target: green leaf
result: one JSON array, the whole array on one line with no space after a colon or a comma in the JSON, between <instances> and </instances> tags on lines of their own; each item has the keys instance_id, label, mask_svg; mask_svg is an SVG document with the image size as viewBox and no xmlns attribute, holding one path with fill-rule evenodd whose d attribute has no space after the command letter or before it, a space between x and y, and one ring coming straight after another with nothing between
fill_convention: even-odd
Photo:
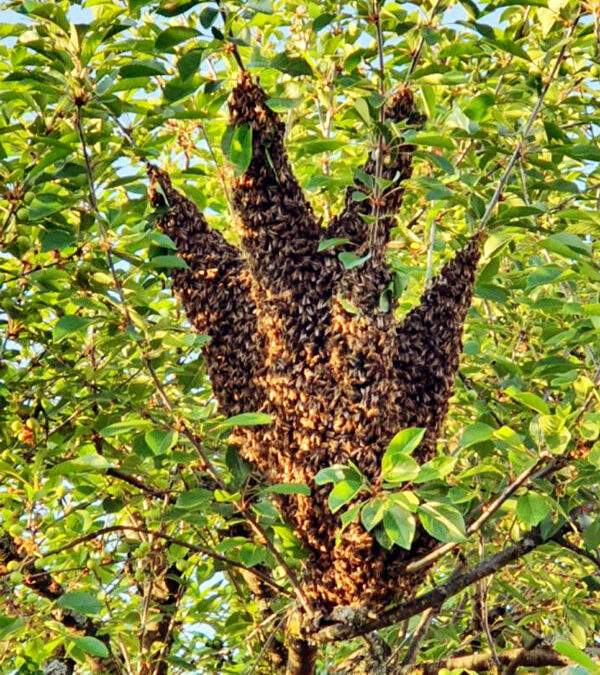
<instances>
[{"instance_id":1,"label":"green leaf","mask_svg":"<svg viewBox=\"0 0 600 675\"><path fill-rule=\"evenodd\" d=\"M534 492L528 492L518 497L516 509L517 516L527 524L531 526L537 526L551 511L550 506L546 498L538 493Z\"/></svg>"},{"instance_id":2,"label":"green leaf","mask_svg":"<svg viewBox=\"0 0 600 675\"><path fill-rule=\"evenodd\" d=\"M312 27L315 32L318 32L324 28L332 22L336 18L334 14L324 13L315 18L313 22Z\"/></svg>"},{"instance_id":3,"label":"green leaf","mask_svg":"<svg viewBox=\"0 0 600 675\"><path fill-rule=\"evenodd\" d=\"M197 30L192 28L181 26L171 26L160 33L155 40L155 46L157 50L170 50L175 46L194 37L201 35L201 33Z\"/></svg>"},{"instance_id":4,"label":"green leaf","mask_svg":"<svg viewBox=\"0 0 600 675\"><path fill-rule=\"evenodd\" d=\"M266 487L260 493L271 493L288 495L291 494L301 494L306 496L310 496L311 492L310 488L306 484L300 483L280 483Z\"/></svg>"},{"instance_id":5,"label":"green leaf","mask_svg":"<svg viewBox=\"0 0 600 675\"><path fill-rule=\"evenodd\" d=\"M168 269L189 269L187 262L177 255L159 255L154 257L147 263L149 267L159 269L159 268Z\"/></svg>"},{"instance_id":6,"label":"green leaf","mask_svg":"<svg viewBox=\"0 0 600 675\"><path fill-rule=\"evenodd\" d=\"M361 521L365 529L369 532L381 522L386 508L385 500L380 495L367 501L362 508L361 515Z\"/></svg>"},{"instance_id":7,"label":"green leaf","mask_svg":"<svg viewBox=\"0 0 600 675\"><path fill-rule=\"evenodd\" d=\"M383 522L385 531L392 542L405 549L410 550L414 537L416 529L416 521L414 516L407 510L396 504L392 504L387 507L383 516Z\"/></svg>"},{"instance_id":8,"label":"green leaf","mask_svg":"<svg viewBox=\"0 0 600 675\"><path fill-rule=\"evenodd\" d=\"M241 176L248 168L251 162L253 153L252 140L252 128L248 125L242 124L235 127L229 148L229 159L234 164L236 176Z\"/></svg>"},{"instance_id":9,"label":"green leaf","mask_svg":"<svg viewBox=\"0 0 600 675\"><path fill-rule=\"evenodd\" d=\"M540 397L532 393L519 391L514 386L510 386L505 389L505 393L513 399L536 411L546 415L550 414L550 410L546 402Z\"/></svg>"},{"instance_id":10,"label":"green leaf","mask_svg":"<svg viewBox=\"0 0 600 675\"><path fill-rule=\"evenodd\" d=\"M414 483L419 484L441 479L450 474L456 465L457 457L439 456L420 466L419 474L413 480Z\"/></svg>"},{"instance_id":11,"label":"green leaf","mask_svg":"<svg viewBox=\"0 0 600 675\"><path fill-rule=\"evenodd\" d=\"M144 438L146 443L155 455L161 455L169 451L177 442L179 435L177 431L171 430L156 429L146 432Z\"/></svg>"},{"instance_id":12,"label":"green leaf","mask_svg":"<svg viewBox=\"0 0 600 675\"><path fill-rule=\"evenodd\" d=\"M456 146L451 137L432 134L417 134L406 139L412 144L433 147L438 147L452 150Z\"/></svg>"},{"instance_id":13,"label":"green leaf","mask_svg":"<svg viewBox=\"0 0 600 675\"><path fill-rule=\"evenodd\" d=\"M593 659L580 649L568 642L560 640L554 643L554 649L558 652L584 668L590 673L597 675L600 673L600 667Z\"/></svg>"},{"instance_id":14,"label":"green leaf","mask_svg":"<svg viewBox=\"0 0 600 675\"><path fill-rule=\"evenodd\" d=\"M554 454L561 454L566 450L571 438L570 432L565 426L564 420L555 415L536 415L532 420L529 426L529 431L531 436L539 448L547 448Z\"/></svg>"},{"instance_id":15,"label":"green leaf","mask_svg":"<svg viewBox=\"0 0 600 675\"><path fill-rule=\"evenodd\" d=\"M420 468L418 464L410 455L420 444L424 436L426 430L423 428L407 428L399 432L394 436L382 458L382 477L384 481L392 483L398 483L412 480L419 474Z\"/></svg>"},{"instance_id":16,"label":"green leaf","mask_svg":"<svg viewBox=\"0 0 600 675\"><path fill-rule=\"evenodd\" d=\"M271 97L267 98L265 102L268 107L275 112L281 113L286 112L295 108L302 103L303 99L301 97L292 99L288 98L283 98Z\"/></svg>"},{"instance_id":17,"label":"green leaf","mask_svg":"<svg viewBox=\"0 0 600 675\"><path fill-rule=\"evenodd\" d=\"M19 616L8 616L0 614L0 640L4 640L8 635L17 631L24 627L25 624L23 618Z\"/></svg>"},{"instance_id":18,"label":"green leaf","mask_svg":"<svg viewBox=\"0 0 600 675\"><path fill-rule=\"evenodd\" d=\"M495 430L490 426L483 423L477 422L468 426L463 433L460 443L460 448L465 448L475 444L483 442L491 438Z\"/></svg>"},{"instance_id":19,"label":"green leaf","mask_svg":"<svg viewBox=\"0 0 600 675\"><path fill-rule=\"evenodd\" d=\"M250 412L246 413L241 413L231 417L220 423L216 428L220 430L223 429L228 429L237 426L259 426L271 424L273 420L271 416L265 413L255 412L257 413Z\"/></svg>"},{"instance_id":20,"label":"green leaf","mask_svg":"<svg viewBox=\"0 0 600 675\"><path fill-rule=\"evenodd\" d=\"M420 469L419 464L410 456L400 453L393 454L387 450L382 459L382 478L385 482L394 484L411 481L418 476Z\"/></svg>"},{"instance_id":21,"label":"green leaf","mask_svg":"<svg viewBox=\"0 0 600 675\"><path fill-rule=\"evenodd\" d=\"M295 77L305 75L310 76L314 75L312 69L306 60L301 57L295 57L283 52L272 59L270 63L271 67L293 76Z\"/></svg>"},{"instance_id":22,"label":"green leaf","mask_svg":"<svg viewBox=\"0 0 600 675\"><path fill-rule=\"evenodd\" d=\"M72 592L67 592L60 596L56 602L57 606L63 609L67 609L85 615L94 615L99 613L102 607L101 603L92 595L85 592L74 591Z\"/></svg>"},{"instance_id":23,"label":"green leaf","mask_svg":"<svg viewBox=\"0 0 600 675\"><path fill-rule=\"evenodd\" d=\"M47 252L53 250L61 251L63 249L74 245L76 240L74 231L56 228L42 232L40 239L42 246L42 252Z\"/></svg>"},{"instance_id":24,"label":"green leaf","mask_svg":"<svg viewBox=\"0 0 600 675\"><path fill-rule=\"evenodd\" d=\"M85 331L92 321L92 319L73 315L68 315L60 318L55 325L53 331L53 339L55 342L59 342L68 336Z\"/></svg>"},{"instance_id":25,"label":"green leaf","mask_svg":"<svg viewBox=\"0 0 600 675\"><path fill-rule=\"evenodd\" d=\"M496 102L496 97L490 93L483 93L470 100L468 104L463 108L463 112L471 119L477 122L484 120L488 115L488 111Z\"/></svg>"},{"instance_id":26,"label":"green leaf","mask_svg":"<svg viewBox=\"0 0 600 675\"><path fill-rule=\"evenodd\" d=\"M434 501L430 501L419 506L418 511L419 516L424 528L431 536L440 541L445 542L462 542L466 540L465 527L464 519L458 510L449 504Z\"/></svg>"},{"instance_id":27,"label":"green leaf","mask_svg":"<svg viewBox=\"0 0 600 675\"><path fill-rule=\"evenodd\" d=\"M358 494L364 485L363 480L343 480L334 486L328 498L328 504L332 513L336 513L338 511Z\"/></svg>"},{"instance_id":28,"label":"green leaf","mask_svg":"<svg viewBox=\"0 0 600 675\"><path fill-rule=\"evenodd\" d=\"M367 125L371 125L371 118L368 104L366 100L362 98L358 98L354 103L354 107L362 120Z\"/></svg>"},{"instance_id":29,"label":"green leaf","mask_svg":"<svg viewBox=\"0 0 600 675\"><path fill-rule=\"evenodd\" d=\"M152 426L152 422L150 420L134 417L132 417L110 425L104 428L100 432L100 434L105 437L109 437L116 436L139 430L147 429Z\"/></svg>"},{"instance_id":30,"label":"green leaf","mask_svg":"<svg viewBox=\"0 0 600 675\"><path fill-rule=\"evenodd\" d=\"M394 454L398 454L409 455L416 450L422 441L426 431L426 428L414 427L410 427L402 430L395 435L390 442L386 452L390 452Z\"/></svg>"},{"instance_id":31,"label":"green leaf","mask_svg":"<svg viewBox=\"0 0 600 675\"><path fill-rule=\"evenodd\" d=\"M202 488L195 488L180 494L177 499L176 506L183 509L194 509L200 506L205 505L208 500L209 502L213 494L209 490Z\"/></svg>"},{"instance_id":32,"label":"green leaf","mask_svg":"<svg viewBox=\"0 0 600 675\"><path fill-rule=\"evenodd\" d=\"M360 503L355 504L346 510L340 515L341 526L341 531L345 530L351 523L355 522L359 514L359 512L362 506L362 502L358 502Z\"/></svg>"},{"instance_id":33,"label":"green leaf","mask_svg":"<svg viewBox=\"0 0 600 675\"><path fill-rule=\"evenodd\" d=\"M345 479L356 480L363 480L360 474L355 468L346 465L336 464L321 470L315 475L314 480L315 484L319 486L332 482L337 483Z\"/></svg>"},{"instance_id":34,"label":"green leaf","mask_svg":"<svg viewBox=\"0 0 600 675\"><path fill-rule=\"evenodd\" d=\"M353 252L345 251L338 254L338 258L346 270L349 270L362 265L371 258L371 252L362 257L360 257Z\"/></svg>"},{"instance_id":35,"label":"green leaf","mask_svg":"<svg viewBox=\"0 0 600 675\"><path fill-rule=\"evenodd\" d=\"M132 61L123 66L119 70L119 76L122 78L126 78L147 77L166 74L166 70L161 62L153 60L148 60L144 61Z\"/></svg>"},{"instance_id":36,"label":"green leaf","mask_svg":"<svg viewBox=\"0 0 600 675\"><path fill-rule=\"evenodd\" d=\"M110 467L110 463L103 457L95 453L89 453L74 459L61 462L52 467L48 472L48 476L67 476L75 474L98 473L104 473Z\"/></svg>"},{"instance_id":37,"label":"green leaf","mask_svg":"<svg viewBox=\"0 0 600 675\"><path fill-rule=\"evenodd\" d=\"M85 653L98 658L109 658L109 653L107 647L97 638L89 636L72 638L71 640L74 645Z\"/></svg>"},{"instance_id":38,"label":"green leaf","mask_svg":"<svg viewBox=\"0 0 600 675\"><path fill-rule=\"evenodd\" d=\"M346 244L350 243L350 239L344 238L335 237L320 241L316 252L323 252L331 249L337 246Z\"/></svg>"}]
</instances>

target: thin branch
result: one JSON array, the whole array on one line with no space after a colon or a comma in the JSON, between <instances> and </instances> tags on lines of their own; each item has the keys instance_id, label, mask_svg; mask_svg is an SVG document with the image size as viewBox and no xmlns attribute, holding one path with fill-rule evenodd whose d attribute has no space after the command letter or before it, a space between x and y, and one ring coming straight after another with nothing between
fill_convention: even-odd
<instances>
[{"instance_id":1,"label":"thin branch","mask_svg":"<svg viewBox=\"0 0 600 675\"><path fill-rule=\"evenodd\" d=\"M233 33L231 27L227 31L227 36L229 39L227 42L236 62L241 71L243 72L246 70L240 55L236 44L233 40ZM221 0L216 0L217 7L219 8L219 12L225 28L227 24L227 15L225 10L222 5Z\"/></svg>"},{"instance_id":2,"label":"thin branch","mask_svg":"<svg viewBox=\"0 0 600 675\"><path fill-rule=\"evenodd\" d=\"M542 466L550 461L550 455L546 453L540 455L537 461L534 465L523 471L493 500L487 505L482 508L482 514L466 528L466 532L468 537L478 531L501 506ZM407 572L414 572L429 566L434 562L459 545L456 541L438 546L426 555L408 564L406 568Z\"/></svg>"},{"instance_id":3,"label":"thin branch","mask_svg":"<svg viewBox=\"0 0 600 675\"><path fill-rule=\"evenodd\" d=\"M411 63L408 71L406 77L408 80L415 70L421 55L423 47L425 42L422 31L420 37L414 52L413 53ZM430 26L441 3L441 0L437 0L433 7L427 21L427 26Z\"/></svg>"},{"instance_id":4,"label":"thin branch","mask_svg":"<svg viewBox=\"0 0 600 675\"><path fill-rule=\"evenodd\" d=\"M536 104L529 118L523 131L521 139L516 146L505 170L500 180L481 220L480 227L483 229L491 217L493 211L499 201L508 180L517 161L521 156L523 148L523 142L530 133L541 109L546 95L559 70L561 64L564 59L569 42L582 15L581 9L570 26L564 39L563 44L553 67L548 78L543 87Z\"/></svg>"},{"instance_id":5,"label":"thin branch","mask_svg":"<svg viewBox=\"0 0 600 675\"><path fill-rule=\"evenodd\" d=\"M489 625L488 606L488 594L489 584L487 580L481 579L477 585L478 597L481 625L491 652L493 661L497 668L501 668L501 663L499 659ZM480 559L483 559L484 549L483 539L480 533L479 540L479 551Z\"/></svg>"},{"instance_id":6,"label":"thin branch","mask_svg":"<svg viewBox=\"0 0 600 675\"><path fill-rule=\"evenodd\" d=\"M178 538L155 531L140 527L121 525L115 525L101 528L78 538L58 548L45 553L43 557L60 554L64 551L96 538L112 532L125 531L130 531L157 537L162 539L169 543L179 545L187 548L195 553L199 553L228 565L242 569L248 573L252 574L279 592L290 597L290 592L275 582L268 576L256 570L236 561L226 557L213 551Z\"/></svg>"},{"instance_id":7,"label":"thin branch","mask_svg":"<svg viewBox=\"0 0 600 675\"><path fill-rule=\"evenodd\" d=\"M433 276L433 256L436 232L436 223L434 218L431 223L430 227L429 236L429 244L427 254L427 260L425 280L426 285L429 283Z\"/></svg>"},{"instance_id":8,"label":"thin branch","mask_svg":"<svg viewBox=\"0 0 600 675\"><path fill-rule=\"evenodd\" d=\"M176 498L165 490L161 490L152 486L148 485L141 480L114 467L109 467L106 471L106 475L114 477L139 489L153 498L162 498L167 497L170 504L176 503Z\"/></svg>"},{"instance_id":9,"label":"thin branch","mask_svg":"<svg viewBox=\"0 0 600 675\"><path fill-rule=\"evenodd\" d=\"M435 613L433 608L429 608L423 612L413 633L412 638L403 660L402 661L402 666L408 666L414 664L417 659L419 651L429 629Z\"/></svg>"},{"instance_id":10,"label":"thin branch","mask_svg":"<svg viewBox=\"0 0 600 675\"><path fill-rule=\"evenodd\" d=\"M555 537L555 541L561 546L573 552L579 556L584 558L594 564L596 568L600 571L600 558L592 553L574 544L563 537L559 536Z\"/></svg>"}]
</instances>

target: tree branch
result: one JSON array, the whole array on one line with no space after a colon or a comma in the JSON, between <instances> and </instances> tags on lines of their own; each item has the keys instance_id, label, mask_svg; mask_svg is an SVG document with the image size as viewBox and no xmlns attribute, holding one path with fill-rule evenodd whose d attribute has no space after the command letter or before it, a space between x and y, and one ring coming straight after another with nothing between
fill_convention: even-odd
<instances>
[{"instance_id":1,"label":"tree branch","mask_svg":"<svg viewBox=\"0 0 600 675\"><path fill-rule=\"evenodd\" d=\"M542 454L536 463L522 472L508 485L503 489L499 495L488 504L483 507L481 515L466 528L466 532L468 536L478 531L489 519L528 479L531 475L550 460L550 455L546 454ZM439 545L429 553L421 558L408 564L407 571L412 572L426 568L459 545L455 542Z\"/></svg>"},{"instance_id":2,"label":"tree branch","mask_svg":"<svg viewBox=\"0 0 600 675\"><path fill-rule=\"evenodd\" d=\"M317 630L313 637L317 642L322 643L348 639L388 626L421 613L430 608L440 607L448 599L480 580L496 572L540 546L544 541L539 528L534 528L515 544L480 563L466 572L451 576L447 581L426 593L383 612L375 619L357 617L355 621L350 623L336 623Z\"/></svg>"},{"instance_id":3,"label":"tree branch","mask_svg":"<svg viewBox=\"0 0 600 675\"><path fill-rule=\"evenodd\" d=\"M491 654L474 654L469 656L452 657L438 661L424 662L415 666L401 667L391 672L390 675L436 675L441 669L468 671L485 672L493 669L495 665ZM569 664L567 659L548 647L539 647L534 649L518 648L509 650L497 655L501 665L506 666L518 659L518 665L533 668L539 668L548 666L563 667Z\"/></svg>"},{"instance_id":4,"label":"tree branch","mask_svg":"<svg viewBox=\"0 0 600 675\"><path fill-rule=\"evenodd\" d=\"M34 592L52 602L56 601L66 592L62 585L55 581L49 573L37 569L34 565L35 559L22 553L18 543L9 535L5 533L0 536L0 566L5 567L8 562L14 561L19 563L21 571L24 577L23 583ZM102 642L106 647L109 653L108 658L94 657L88 657L95 672L103 672L109 675L120 675L123 671L122 666L112 653L109 636L100 631L102 626L89 618L70 610L63 610L59 619L66 628L87 636L94 637ZM70 658L53 658L49 663L59 664L64 673L72 672L72 662Z\"/></svg>"},{"instance_id":5,"label":"tree branch","mask_svg":"<svg viewBox=\"0 0 600 675\"><path fill-rule=\"evenodd\" d=\"M59 548L45 553L44 557L58 554L73 547L112 532L123 531L129 531L141 533L157 537L174 544L185 547L194 552L201 554L230 566L245 570L247 573L252 574L282 594L290 597L291 593L264 574L243 564L208 549L196 545L181 539L167 535L157 531L149 530L145 528L125 525L115 525L101 528L80 537Z\"/></svg>"}]
</instances>

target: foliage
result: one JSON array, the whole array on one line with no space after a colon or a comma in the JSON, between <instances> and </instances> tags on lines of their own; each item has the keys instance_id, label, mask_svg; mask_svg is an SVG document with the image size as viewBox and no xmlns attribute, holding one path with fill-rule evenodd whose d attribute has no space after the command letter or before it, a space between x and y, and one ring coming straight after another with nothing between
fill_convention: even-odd
<instances>
[{"instance_id":1,"label":"foliage","mask_svg":"<svg viewBox=\"0 0 600 675\"><path fill-rule=\"evenodd\" d=\"M324 220L341 208L341 197L368 153L377 150L382 91L408 80L427 123L404 134L417 149L389 254L394 286L381 302L394 302L399 317L413 307L432 273L485 218L490 229L467 323L461 372L438 455L420 468L410 456L413 430L399 430L384 459L384 485L371 485L351 466L333 468L319 480L333 485L328 504L376 533L382 544L410 549L417 520L447 547L422 590L443 582L461 565L474 566L536 528L547 543L446 601L430 620L418 660L435 660L487 650L490 635L498 650L544 643L591 673L598 632L600 415L596 390L600 375L599 170L598 119L598 6L561 0L403 4L385 2L380 15L384 69L379 71L377 4L259 0L221 3L169 0L54 2L8 2L0 39L0 214L0 576L0 662L3 673L40 673L53 658L76 661L78 672L274 672L269 648L278 643L295 596L290 576L302 575L304 552L275 507L277 493L306 493L309 485L257 485L247 480L251 469L226 442L232 426L270 423L254 410L228 420L217 414L201 351L208 337L194 334L169 290L169 270L184 266L170 238L154 229L142 157L167 166L175 183L232 242L236 240L225 186L248 167L253 146L249 127L229 128L225 102L238 73L233 46L269 95L268 103L286 122L287 145L300 183ZM401 625L378 630L399 664L417 630L418 615ZM363 648L358 639L324 645L317 667L323 672ZM277 586L266 599L253 594L253 569ZM238 525L245 511L264 533L250 538ZM365 261L339 252L344 268L360 267ZM215 489L206 459L226 483ZM480 527L472 525L500 498ZM542 105L531 126L526 123L542 98ZM322 250L344 244L328 239Z\"/></svg>"}]
</instances>

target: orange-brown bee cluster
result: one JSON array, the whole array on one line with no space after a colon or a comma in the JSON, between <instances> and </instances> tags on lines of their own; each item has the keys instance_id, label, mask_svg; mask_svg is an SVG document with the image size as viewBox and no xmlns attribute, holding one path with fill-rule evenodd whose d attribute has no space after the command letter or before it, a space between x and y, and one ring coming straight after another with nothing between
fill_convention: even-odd
<instances>
[{"instance_id":1,"label":"orange-brown bee cluster","mask_svg":"<svg viewBox=\"0 0 600 675\"><path fill-rule=\"evenodd\" d=\"M232 124L252 127L253 153L249 168L233 183L233 198L245 256L209 228L198 208L172 188L168 175L154 167L149 167L151 203L162 208L157 224L173 238L190 269L173 271L173 284L193 325L213 338L204 351L214 390L225 416L245 411L267 412L273 420L269 426L237 429L232 438L266 483L305 483L311 487L311 495L281 496L280 507L311 555L305 586L307 594L322 608L358 602L376 605L411 593L419 577L402 572L405 564L429 544L420 534L410 553L396 548L386 552L359 523L351 524L335 542L341 521L327 506L328 487L315 486L313 478L321 468L352 460L375 485L379 481L381 457L394 434L409 426L427 426L427 435L414 456L422 463L432 457L458 367L463 323L470 304L481 235L475 235L431 283L421 302L399 325L394 319L392 307L381 306L380 299L390 282L385 253L394 215L402 200L401 181L411 176L411 145L386 141L363 168L363 176L380 175L389 182L382 187L359 182L348 190L343 210L324 230L294 177L283 143L284 125L265 103L266 94L245 72L228 100ZM409 89L398 90L384 111L388 119L413 123L420 121ZM318 252L319 242L332 236L349 240L342 248L361 257L370 256L363 264L346 270L336 255L341 249ZM361 190L367 198L356 200L351 194Z\"/></svg>"}]
</instances>

